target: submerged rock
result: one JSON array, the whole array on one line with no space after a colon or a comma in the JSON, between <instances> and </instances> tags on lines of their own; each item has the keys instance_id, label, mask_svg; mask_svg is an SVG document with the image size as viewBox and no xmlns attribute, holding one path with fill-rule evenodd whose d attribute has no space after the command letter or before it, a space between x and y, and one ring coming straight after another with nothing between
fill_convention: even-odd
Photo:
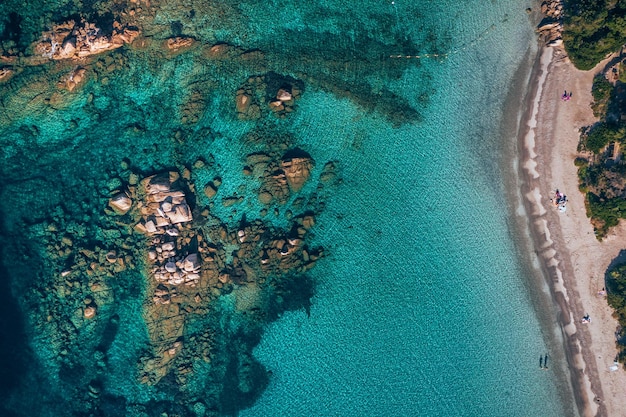
<instances>
[{"instance_id":1,"label":"submerged rock","mask_svg":"<svg viewBox=\"0 0 626 417\"><path fill-rule=\"evenodd\" d=\"M72 91L85 80L86 69L79 67L70 73L65 81L64 86L68 91Z\"/></svg>"},{"instance_id":2,"label":"submerged rock","mask_svg":"<svg viewBox=\"0 0 626 417\"><path fill-rule=\"evenodd\" d=\"M94 306L88 306L84 308L83 314L85 319L90 319L96 316L96 307Z\"/></svg>"},{"instance_id":3,"label":"submerged rock","mask_svg":"<svg viewBox=\"0 0 626 417\"><path fill-rule=\"evenodd\" d=\"M207 198L211 199L215 196L217 192L217 187L212 183L214 182L209 182L204 188L204 193L207 197Z\"/></svg>"},{"instance_id":4,"label":"submerged rock","mask_svg":"<svg viewBox=\"0 0 626 417\"><path fill-rule=\"evenodd\" d=\"M165 44L168 50L177 51L181 49L187 48L193 45L195 39L188 37L184 37L180 36L178 37L170 38L166 40Z\"/></svg>"},{"instance_id":5,"label":"submerged rock","mask_svg":"<svg viewBox=\"0 0 626 417\"><path fill-rule=\"evenodd\" d=\"M289 186L292 191L295 192L299 191L310 176L310 172L313 165L311 158L307 157L294 157L296 158L285 159L281 162L281 166L284 172Z\"/></svg>"}]
</instances>

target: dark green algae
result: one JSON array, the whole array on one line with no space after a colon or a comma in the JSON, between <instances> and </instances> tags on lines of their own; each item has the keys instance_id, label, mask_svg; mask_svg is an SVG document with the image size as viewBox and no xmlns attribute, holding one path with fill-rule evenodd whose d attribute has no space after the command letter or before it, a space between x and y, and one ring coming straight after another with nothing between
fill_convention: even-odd
<instances>
[{"instance_id":1,"label":"dark green algae","mask_svg":"<svg viewBox=\"0 0 626 417\"><path fill-rule=\"evenodd\" d=\"M390 52L410 55L420 53L419 47L392 29L393 15L373 14L368 17L380 28L375 37L351 20L355 18L318 9L316 13L343 26L341 35L311 27L297 31L289 29L263 34L249 27L250 19L238 2L191 2L183 7L174 2L151 2L150 8L142 3L141 38L132 44L78 62L61 61L30 65L22 58L32 54L32 45L49 26L79 16L106 29L108 23L136 5L124 2L47 2L24 9L19 2L10 1L0 4L2 54L20 56L11 66L15 74L0 85L0 139L3 151L1 194L2 238L0 361L2 368L0 400L4 415L144 416L231 415L253 403L266 386L272 373L256 361L251 352L262 336L264 326L287 310L309 309L316 283L307 273L288 273L269 279L263 311L230 311L221 300L233 289L222 289L203 314L191 315L184 336L211 339L211 362L195 366L193 376L183 383L171 372L151 388L137 381L137 362L150 346L141 312L146 299L144 238L132 232L125 221L106 213L107 202L119 179L125 187L130 172L141 177L168 170L200 172L189 181L197 187L192 205L198 212L207 207L216 214L209 221L235 230L242 217L267 223L270 237L284 232L285 213L320 212L340 182L318 185L316 178L301 193L283 204L258 205L255 193L260 185L251 178L243 189L241 172L232 172L221 151L225 146L236 150L243 168L246 154L290 149L297 145L298 132L291 130L289 114L278 116L264 106L258 120L239 121L235 108L235 92L251 77L264 77L278 86L286 80L301 83L304 96L309 91L322 91L350 100L367 112L377 112L395 126L420 121L419 107L428 100L429 86L414 103L400 93L376 86L372 79L399 80L406 69L419 67L419 61L387 59ZM110 278L95 320L79 326L72 322L77 299L61 296L51 286L57 276L77 261L79 250L122 248L135 262ZM228 209L203 197L201 187L213 177L224 178L226 189L242 191L246 202ZM71 92L60 87L58 82L78 65L86 70L85 81ZM194 39L192 47L170 52L162 41L175 35ZM228 45L226 54L211 54L211 46ZM75 285L81 297L87 284L81 277ZM317 162L314 176L320 177L324 164ZM195 161L203 161L203 169L193 171ZM202 354L189 347L189 356Z\"/></svg>"}]
</instances>

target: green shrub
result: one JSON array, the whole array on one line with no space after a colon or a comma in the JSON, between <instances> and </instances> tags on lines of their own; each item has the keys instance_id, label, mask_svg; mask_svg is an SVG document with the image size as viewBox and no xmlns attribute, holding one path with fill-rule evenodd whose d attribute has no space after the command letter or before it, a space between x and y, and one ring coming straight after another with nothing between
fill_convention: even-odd
<instances>
[{"instance_id":1,"label":"green shrub","mask_svg":"<svg viewBox=\"0 0 626 417\"><path fill-rule=\"evenodd\" d=\"M609 124L605 122L602 122L592 128L583 139L583 142L586 149L596 154L597 154L606 146L613 141L623 142L626 137L626 129L622 126Z\"/></svg>"},{"instance_id":2,"label":"green shrub","mask_svg":"<svg viewBox=\"0 0 626 417\"><path fill-rule=\"evenodd\" d=\"M618 320L622 328L620 336L621 336L617 343L619 351L618 357L620 362L624 363L626 358L626 345L624 344L624 340L626 325L626 263L622 263L617 265L610 269L607 274L606 287L608 292L607 299L608 303L614 310L614 315Z\"/></svg>"},{"instance_id":3,"label":"green shrub","mask_svg":"<svg viewBox=\"0 0 626 417\"><path fill-rule=\"evenodd\" d=\"M590 70L608 54L618 51L626 41L626 5L625 1L605 0L570 0L565 3L565 18L563 36L565 48L572 61L577 68L584 70Z\"/></svg>"},{"instance_id":4,"label":"green shrub","mask_svg":"<svg viewBox=\"0 0 626 417\"><path fill-rule=\"evenodd\" d=\"M592 104L592 108L595 116L600 118L605 116L609 101L611 97L613 90L613 85L602 74L598 74L594 79L592 87L592 93L594 100Z\"/></svg>"}]
</instances>

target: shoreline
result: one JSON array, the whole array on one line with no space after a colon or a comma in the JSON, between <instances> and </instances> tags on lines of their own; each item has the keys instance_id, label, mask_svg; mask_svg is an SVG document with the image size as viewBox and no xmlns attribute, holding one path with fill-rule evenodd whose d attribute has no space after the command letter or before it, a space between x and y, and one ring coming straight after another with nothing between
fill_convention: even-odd
<instances>
[{"instance_id":1,"label":"shoreline","mask_svg":"<svg viewBox=\"0 0 626 417\"><path fill-rule=\"evenodd\" d=\"M592 71L583 72L575 69L560 49L540 47L530 78L517 136L517 173L522 201L526 214L532 249L538 257L556 314L575 402L581 416L611 416L626 408L626 397L619 387L626 387L626 375L622 369L609 373L608 368L617 352L613 335L618 322L613 318L605 297L598 296L598 290L604 287L604 272L626 243L617 238L626 227L617 227L603 243L597 241L586 213L583 196L578 189L577 169L574 165L580 127L590 125L596 120L590 107L592 78L606 62L601 63ZM565 213L560 213L549 201L556 188L568 195L569 202ZM560 95L564 89L575 91L569 102L560 101ZM592 317L592 323L584 324L580 320L586 313Z\"/></svg>"}]
</instances>

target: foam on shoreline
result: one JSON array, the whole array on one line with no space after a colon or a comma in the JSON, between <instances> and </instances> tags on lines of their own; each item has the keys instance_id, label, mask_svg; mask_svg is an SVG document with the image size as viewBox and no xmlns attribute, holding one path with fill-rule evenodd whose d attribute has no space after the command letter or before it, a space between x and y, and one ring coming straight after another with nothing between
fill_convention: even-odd
<instances>
[{"instance_id":1,"label":"foam on shoreline","mask_svg":"<svg viewBox=\"0 0 626 417\"><path fill-rule=\"evenodd\" d=\"M579 415L580 405L578 384L572 380L572 374L568 359L566 335L561 324L555 319L561 314L554 291L564 291L564 283L550 279L549 268L557 266L556 254L547 221L545 217L548 211L542 202L547 200L538 181L542 178L544 164L541 146L544 140L539 128L541 99L549 73L549 66L553 58L553 48L541 48L530 51L527 63L520 67L511 85L506 103L505 115L500 128L502 137L511 140L501 163L503 172L510 174L505 177L510 208L515 214L511 219L521 262L525 265L527 289L531 295L533 305L541 326L541 330L550 352L550 372L553 373L559 387L559 400L563 405L567 415Z\"/></svg>"},{"instance_id":2,"label":"foam on shoreline","mask_svg":"<svg viewBox=\"0 0 626 417\"><path fill-rule=\"evenodd\" d=\"M532 77L528 100L529 106L525 125L521 126L518 138L519 143L520 173L522 181L522 192L535 251L541 262L554 304L558 305L558 321L562 333L565 353L569 369L569 373L579 413L583 416L594 416L605 415L606 409L592 400L597 394L598 384L592 384L590 374L586 371L590 365L586 363L581 346L580 336L577 331L572 306L571 290L565 281L561 253L558 249L549 227L548 211L544 208L548 198L541 193L545 186L541 183L543 171L549 170L550 160L537 149L538 128L539 124L538 117L545 91L552 64L556 58L553 48L544 48L541 52L538 64ZM545 136L540 139L548 142L551 137Z\"/></svg>"}]
</instances>

